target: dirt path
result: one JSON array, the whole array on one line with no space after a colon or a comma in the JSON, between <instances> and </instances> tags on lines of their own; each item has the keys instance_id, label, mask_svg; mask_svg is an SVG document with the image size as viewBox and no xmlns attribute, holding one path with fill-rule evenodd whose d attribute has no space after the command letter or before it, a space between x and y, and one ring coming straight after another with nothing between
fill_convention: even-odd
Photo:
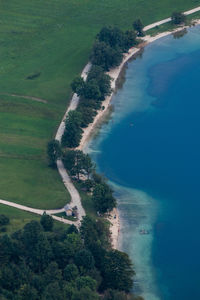
<instances>
[{"instance_id":1,"label":"dirt path","mask_svg":"<svg viewBox=\"0 0 200 300\"><path fill-rule=\"evenodd\" d=\"M5 95L9 96L22 98L35 101L45 103L49 102L48 101L43 99L30 96L21 95L13 94L5 93L1 95Z\"/></svg>"},{"instance_id":2,"label":"dirt path","mask_svg":"<svg viewBox=\"0 0 200 300\"><path fill-rule=\"evenodd\" d=\"M71 199L70 205L73 207L75 206L77 207L78 217L79 220L83 220L82 219L86 214L81 202L81 198L79 193L72 182L69 175L68 174L65 169L63 164L61 160L58 160L57 163L58 170L65 186L69 193L70 193Z\"/></svg>"},{"instance_id":3,"label":"dirt path","mask_svg":"<svg viewBox=\"0 0 200 300\"><path fill-rule=\"evenodd\" d=\"M65 169L63 164L61 160L57 160L57 167L64 184L70 194L71 198L71 200L70 204L72 207L77 205L78 217L80 221L86 214L81 202L81 198L79 193L77 189L75 187L70 178L70 177ZM77 107L79 100L79 98L75 93L72 98L69 106L61 122L56 134L55 139L61 142L61 139L65 129L65 121L69 111L71 110L75 110ZM88 63L83 70L81 76L82 76L84 80L86 80L88 71L89 71L91 67L91 63Z\"/></svg>"}]
</instances>

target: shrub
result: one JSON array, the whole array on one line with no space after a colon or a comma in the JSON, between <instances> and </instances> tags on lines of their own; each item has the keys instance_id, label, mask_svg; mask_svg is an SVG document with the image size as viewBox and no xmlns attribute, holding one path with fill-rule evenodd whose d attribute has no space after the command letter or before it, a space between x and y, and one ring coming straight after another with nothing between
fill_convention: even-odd
<instances>
[{"instance_id":1,"label":"shrub","mask_svg":"<svg viewBox=\"0 0 200 300\"><path fill-rule=\"evenodd\" d=\"M9 224L10 221L8 217L2 214L0 216L0 226L4 226Z\"/></svg>"},{"instance_id":2,"label":"shrub","mask_svg":"<svg viewBox=\"0 0 200 300\"><path fill-rule=\"evenodd\" d=\"M173 12L171 19L172 19L172 23L176 25L180 24L185 23L186 19L186 17L183 13L179 12Z\"/></svg>"}]
</instances>

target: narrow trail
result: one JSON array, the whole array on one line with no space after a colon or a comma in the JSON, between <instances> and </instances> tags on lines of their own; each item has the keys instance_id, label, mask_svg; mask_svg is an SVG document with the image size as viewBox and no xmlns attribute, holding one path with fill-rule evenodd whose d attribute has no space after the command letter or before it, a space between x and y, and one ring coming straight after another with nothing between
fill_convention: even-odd
<instances>
[{"instance_id":1,"label":"narrow trail","mask_svg":"<svg viewBox=\"0 0 200 300\"><path fill-rule=\"evenodd\" d=\"M72 182L69 175L67 173L61 160L58 160L57 163L58 170L61 177L66 188L70 194L71 198L70 204L73 206L77 206L79 220L75 222L55 216L51 216L56 220L68 224L73 224L79 227L81 219L86 215L84 208L81 203L81 198L79 193ZM52 210L45 210L37 209L29 207L12 202L0 199L0 204L2 204L20 209L26 211L41 215L45 212L50 215L62 212L64 211L64 208ZM55 138L57 140L60 142L65 129L65 121L69 111L77 108L79 102L79 98L75 93L72 98L69 106L58 128ZM112 89L115 85L116 81L122 67L127 60L139 50L138 48L132 48L130 52L125 56L123 61L118 70L110 70L110 76L114 78L112 85ZM145 26L143 30L146 31L153 28L171 21L171 17L155 23ZM42 99L28 96L24 96L12 94L6 94L15 97L20 97L40 102L47 103L47 101ZM88 63L83 70L81 74L82 77L85 81L87 79L87 75L91 67L91 63ZM188 11L184 12L185 15L189 15L194 13L200 11L200 6L195 8ZM154 41L156 37L148 37L148 41L149 42ZM159 35L161 37L166 35L164 32ZM144 37L144 41L147 41Z\"/></svg>"},{"instance_id":2,"label":"narrow trail","mask_svg":"<svg viewBox=\"0 0 200 300\"><path fill-rule=\"evenodd\" d=\"M79 220L81 221L82 219L86 214L81 202L81 198L79 193L78 191L72 182L69 175L64 167L63 163L61 160L57 160L57 167L64 184L69 193L70 193L71 199L70 205L73 206L77 206L78 216ZM55 139L61 142L62 137L64 133L65 127L65 121L69 111L71 110L75 110L77 107L79 102L79 98L75 93L72 98L69 106L67 110L64 115L56 134ZM85 81L87 77L87 75L91 67L91 63L88 63L83 70L81 74L81 76Z\"/></svg>"},{"instance_id":3,"label":"narrow trail","mask_svg":"<svg viewBox=\"0 0 200 300\"><path fill-rule=\"evenodd\" d=\"M0 199L0 204L2 204L19 209L25 211L40 215L43 215L44 211L45 213L50 215L59 213L64 212L64 208L60 209L51 210L47 210L37 209L22 205L12 202ZM74 222L57 216L52 216L53 218L54 219L63 223L70 224L70 225L73 224L78 225L78 222Z\"/></svg>"},{"instance_id":4,"label":"narrow trail","mask_svg":"<svg viewBox=\"0 0 200 300\"><path fill-rule=\"evenodd\" d=\"M32 100L38 102L45 103L45 104L49 101L39 98L30 96L20 95L14 94L4 93L0 95L5 95L9 96L22 98L25 99Z\"/></svg>"}]
</instances>

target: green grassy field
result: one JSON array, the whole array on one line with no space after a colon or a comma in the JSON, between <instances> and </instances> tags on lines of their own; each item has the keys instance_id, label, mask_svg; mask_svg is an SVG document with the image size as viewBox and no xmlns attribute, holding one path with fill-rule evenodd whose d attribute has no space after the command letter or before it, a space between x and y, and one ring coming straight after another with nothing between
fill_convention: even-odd
<instances>
[{"instance_id":1,"label":"green grassy field","mask_svg":"<svg viewBox=\"0 0 200 300\"><path fill-rule=\"evenodd\" d=\"M27 223L31 221L31 220L35 220L39 221L40 220L40 216L23 211L10 207L0 204L0 213L8 216L10 220L10 224L6 226L5 226L7 230L6 229L6 233L11 233L20 229Z\"/></svg>"},{"instance_id":2,"label":"green grassy field","mask_svg":"<svg viewBox=\"0 0 200 300\"><path fill-rule=\"evenodd\" d=\"M71 95L70 82L82 69L88 60L88 56L95 36L103 25L116 25L124 29L131 28L132 21L136 18L141 17L145 25L169 17L174 10L184 11L200 5L200 0L165 0L161 1L149 0L58 0L43 1L39 0L27 1L23 0L9 0L1 2L0 19L0 98L0 198L45 209L61 207L70 199L57 172L48 168L45 154L47 141L52 138L65 110ZM20 97L13 97L11 94L41 98L48 103L42 103Z\"/></svg>"}]
</instances>

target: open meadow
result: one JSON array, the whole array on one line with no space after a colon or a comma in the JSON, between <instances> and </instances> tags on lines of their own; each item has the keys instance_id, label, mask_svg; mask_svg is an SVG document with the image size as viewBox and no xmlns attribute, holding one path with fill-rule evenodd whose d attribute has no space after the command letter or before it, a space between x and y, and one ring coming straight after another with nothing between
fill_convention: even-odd
<instances>
[{"instance_id":1,"label":"open meadow","mask_svg":"<svg viewBox=\"0 0 200 300\"><path fill-rule=\"evenodd\" d=\"M95 36L104 25L116 25L123 29L130 29L134 20L140 16L146 25L170 16L173 11L177 10L184 11L200 5L200 1L194 0L166 0L160 1L148 0L54 0L42 1L8 0L1 2L0 13L0 155L0 199L8 200L38 208L49 209L62 207L70 198L64 187L57 171L49 168L46 156L46 146L48 141L54 137L57 128L67 106L71 95L70 82L82 69L88 60L89 55ZM2 204L0 210L6 214L11 208L2 209Z\"/></svg>"}]
</instances>

